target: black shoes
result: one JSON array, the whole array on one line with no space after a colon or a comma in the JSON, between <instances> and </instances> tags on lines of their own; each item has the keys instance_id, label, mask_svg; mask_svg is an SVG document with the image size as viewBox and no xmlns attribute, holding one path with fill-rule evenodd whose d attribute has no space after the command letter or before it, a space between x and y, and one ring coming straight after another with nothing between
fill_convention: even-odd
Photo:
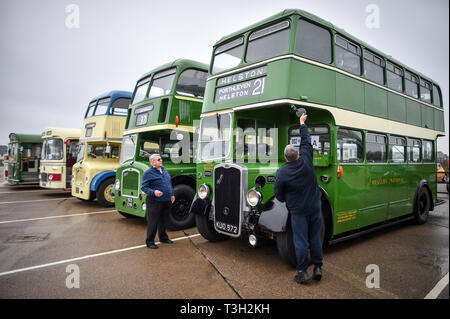
<instances>
[{"instance_id":1,"label":"black shoes","mask_svg":"<svg viewBox=\"0 0 450 319\"><path fill-rule=\"evenodd\" d=\"M298 283L302 284L306 284L311 278L310 277L307 273L306 271L298 271L298 273L294 278L294 280Z\"/></svg>"},{"instance_id":2,"label":"black shoes","mask_svg":"<svg viewBox=\"0 0 450 319\"><path fill-rule=\"evenodd\" d=\"M316 266L314 267L313 276L313 280L320 281L322 277L322 271L320 266Z\"/></svg>"},{"instance_id":3,"label":"black shoes","mask_svg":"<svg viewBox=\"0 0 450 319\"><path fill-rule=\"evenodd\" d=\"M298 283L302 284L306 284L311 278L306 271L298 271L297 275L294 278L294 280ZM312 279L316 281L320 281L322 277L322 271L320 266L315 266L314 269Z\"/></svg>"},{"instance_id":4,"label":"black shoes","mask_svg":"<svg viewBox=\"0 0 450 319\"><path fill-rule=\"evenodd\" d=\"M159 247L153 242L149 244L147 244L147 248L158 249ZM163 243L168 244L173 244L173 241L169 240L171 239L167 239L166 240L162 240L159 242Z\"/></svg>"}]
</instances>

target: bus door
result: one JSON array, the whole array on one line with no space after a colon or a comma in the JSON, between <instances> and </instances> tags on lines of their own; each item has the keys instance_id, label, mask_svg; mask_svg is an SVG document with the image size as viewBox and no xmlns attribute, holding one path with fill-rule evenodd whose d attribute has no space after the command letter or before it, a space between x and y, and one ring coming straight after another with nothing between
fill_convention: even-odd
<instances>
[{"instance_id":1,"label":"bus door","mask_svg":"<svg viewBox=\"0 0 450 319\"><path fill-rule=\"evenodd\" d=\"M70 139L65 142L66 146L66 188L71 188L72 166L76 163L77 159L77 148L79 140L78 139L74 139L70 140Z\"/></svg>"},{"instance_id":2,"label":"bus door","mask_svg":"<svg viewBox=\"0 0 450 319\"><path fill-rule=\"evenodd\" d=\"M366 175L366 169L364 162L363 134L361 131L344 128L338 128L337 133L337 159L338 165L336 168L336 182L333 186L334 196L332 195L334 202L335 233L339 233L349 231L360 227L361 221L360 215L364 213L364 208L368 206L364 200L368 188Z\"/></svg>"},{"instance_id":3,"label":"bus door","mask_svg":"<svg viewBox=\"0 0 450 319\"><path fill-rule=\"evenodd\" d=\"M368 187L367 194L365 197L365 207L360 216L361 220L360 225L362 227L366 226L386 220L388 217L388 206L390 198L390 193L396 190L392 190L389 183L391 176L390 170L391 168L387 162L387 136L382 134L366 133L366 162L367 160L366 170Z\"/></svg>"},{"instance_id":4,"label":"bus door","mask_svg":"<svg viewBox=\"0 0 450 319\"><path fill-rule=\"evenodd\" d=\"M22 181L34 181L38 178L39 160L39 156L36 155L41 153L40 152L41 147L35 144L24 144L20 147L21 153L21 165Z\"/></svg>"},{"instance_id":5,"label":"bus door","mask_svg":"<svg viewBox=\"0 0 450 319\"><path fill-rule=\"evenodd\" d=\"M391 135L389 139L389 150L390 172L389 184L391 189L389 203L389 219L404 215L412 211L412 205L410 193L408 191L408 166L406 160L406 139L403 137L393 136Z\"/></svg>"}]
</instances>

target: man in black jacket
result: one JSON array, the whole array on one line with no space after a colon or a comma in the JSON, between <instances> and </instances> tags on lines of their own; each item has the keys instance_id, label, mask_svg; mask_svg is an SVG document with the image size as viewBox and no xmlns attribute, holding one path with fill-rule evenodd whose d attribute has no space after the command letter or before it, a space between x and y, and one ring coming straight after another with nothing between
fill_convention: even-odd
<instances>
[{"instance_id":1,"label":"man in black jacket","mask_svg":"<svg viewBox=\"0 0 450 319\"><path fill-rule=\"evenodd\" d=\"M297 260L297 267L298 273L293 280L299 283L305 284L310 278L307 272L308 264L308 245L310 251L312 262L314 266L313 279L317 281L321 279L322 275L321 267L323 258L321 236L322 221L321 210L321 192L318 186L315 171L313 164L313 148L311 144L311 139L305 122L307 118L306 112L300 116L300 130L301 140L299 153L294 146L290 145L286 146L284 153L287 162L278 170L274 187L275 196L280 202L285 202L291 216L291 222L294 240L295 249Z\"/></svg>"}]
</instances>

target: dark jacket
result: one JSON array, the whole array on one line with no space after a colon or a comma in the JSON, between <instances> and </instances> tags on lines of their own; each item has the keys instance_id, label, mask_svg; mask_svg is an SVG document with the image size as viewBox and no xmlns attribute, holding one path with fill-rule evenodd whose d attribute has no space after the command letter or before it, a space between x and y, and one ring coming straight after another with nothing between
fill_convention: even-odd
<instances>
[{"instance_id":1,"label":"dark jacket","mask_svg":"<svg viewBox=\"0 0 450 319\"><path fill-rule=\"evenodd\" d=\"M274 188L275 197L282 202L286 202L286 205L290 212L296 214L307 214L312 213L312 209L316 206L317 201L320 200L321 194L317 181L315 171L313 164L313 148L311 144L311 139L308 130L307 125L303 124L300 129L301 140L300 149L300 156L297 161L285 163L277 172Z\"/></svg>"},{"instance_id":2,"label":"dark jacket","mask_svg":"<svg viewBox=\"0 0 450 319\"><path fill-rule=\"evenodd\" d=\"M152 199L160 202L169 201L174 194L171 181L171 176L164 167L161 167L161 172L154 167L150 167L144 174L141 189L148 196ZM160 191L164 194L160 197L156 197L154 194L155 189Z\"/></svg>"}]
</instances>

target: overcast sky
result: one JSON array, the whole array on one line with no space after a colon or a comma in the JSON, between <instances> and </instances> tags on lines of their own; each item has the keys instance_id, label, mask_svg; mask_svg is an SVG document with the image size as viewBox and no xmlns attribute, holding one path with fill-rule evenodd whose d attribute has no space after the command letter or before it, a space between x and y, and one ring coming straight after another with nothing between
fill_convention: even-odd
<instances>
[{"instance_id":1,"label":"overcast sky","mask_svg":"<svg viewBox=\"0 0 450 319\"><path fill-rule=\"evenodd\" d=\"M288 8L296 8L308 11L330 22L385 53L440 83L444 101L447 137L439 139L438 148L448 154L449 48L449 0L443 0L281 0L208 0L167 0L163 1L139 0L0 0L0 144L7 144L9 132L28 133L40 133L48 126L80 128L82 124L84 112L90 99L104 92L117 89L132 91L138 78L153 68L178 58L186 58L209 63L213 44L222 37ZM77 22L72 19L75 14L70 4L75 4L79 9L79 28L68 28ZM379 26L370 18L376 14L371 3L379 9Z\"/></svg>"}]
</instances>

